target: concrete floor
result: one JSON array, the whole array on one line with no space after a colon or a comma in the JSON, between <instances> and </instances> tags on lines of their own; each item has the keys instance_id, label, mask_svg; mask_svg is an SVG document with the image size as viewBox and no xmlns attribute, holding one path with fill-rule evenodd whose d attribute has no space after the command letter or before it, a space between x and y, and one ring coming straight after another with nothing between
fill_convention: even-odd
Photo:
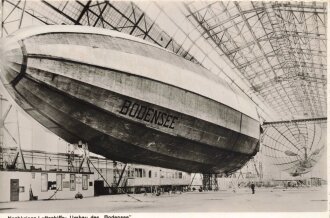
<instances>
[{"instance_id":1,"label":"concrete floor","mask_svg":"<svg viewBox=\"0 0 330 218\"><path fill-rule=\"evenodd\" d=\"M107 212L251 212L255 211L262 212L304 212L308 211L313 212L322 212L327 210L327 193L326 186L322 188L278 189L256 189L256 194L252 195L249 189L240 189L235 193L231 191L207 192L191 192L179 194L166 194L159 196L136 194L130 196L124 195L111 195L80 199L38 201L16 202L0 203L0 213L38 212L42 213L49 212L60 212L64 213L69 212L98 212L102 213Z\"/></svg>"}]
</instances>

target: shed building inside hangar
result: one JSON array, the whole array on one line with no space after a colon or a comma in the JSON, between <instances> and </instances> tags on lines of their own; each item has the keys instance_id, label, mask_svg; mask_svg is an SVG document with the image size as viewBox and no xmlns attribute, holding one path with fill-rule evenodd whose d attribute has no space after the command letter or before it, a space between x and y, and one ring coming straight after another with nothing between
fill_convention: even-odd
<instances>
[{"instance_id":1,"label":"shed building inside hangar","mask_svg":"<svg viewBox=\"0 0 330 218\"><path fill-rule=\"evenodd\" d=\"M0 202L36 200L55 199L70 199L78 197L80 193L83 197L89 197L101 195L121 193L129 193L154 192L157 190L167 191L172 190L182 191L189 186L191 179L190 174L180 171L150 166L131 164L126 165L122 163L112 161L96 155L87 158L77 153L53 153L35 150L22 150L24 163L20 157L16 157L17 153L17 148L3 148L1 151L0 171L1 193ZM12 162L17 158L15 163Z\"/></svg>"}]
</instances>

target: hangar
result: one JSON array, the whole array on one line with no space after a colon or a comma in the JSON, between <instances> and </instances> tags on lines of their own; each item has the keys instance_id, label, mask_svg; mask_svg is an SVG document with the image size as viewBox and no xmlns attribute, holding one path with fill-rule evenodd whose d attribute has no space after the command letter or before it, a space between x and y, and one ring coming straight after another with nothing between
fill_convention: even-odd
<instances>
[{"instance_id":1,"label":"hangar","mask_svg":"<svg viewBox=\"0 0 330 218\"><path fill-rule=\"evenodd\" d=\"M252 182L261 187L323 187L326 183L326 163L327 85L327 2L249 2L223 1L162 3L158 2L54 1L2 0L1 5L1 104L0 159L5 187L11 190L3 201L35 199L33 184L37 187L47 186L47 195L40 190L39 198L74 198L78 191L70 187L78 183L84 196L92 196L96 193L124 193L169 191L176 190L223 190L249 188ZM104 161L106 166L95 165L100 160ZM33 183L34 175L38 181Z\"/></svg>"}]
</instances>

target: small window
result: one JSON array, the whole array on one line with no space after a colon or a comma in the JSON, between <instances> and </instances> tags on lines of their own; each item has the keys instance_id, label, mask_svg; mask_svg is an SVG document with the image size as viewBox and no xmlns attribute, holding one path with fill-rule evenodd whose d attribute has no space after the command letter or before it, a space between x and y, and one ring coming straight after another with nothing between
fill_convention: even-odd
<instances>
[{"instance_id":1,"label":"small window","mask_svg":"<svg viewBox=\"0 0 330 218\"><path fill-rule=\"evenodd\" d=\"M70 191L75 191L76 187L75 174L70 174Z\"/></svg>"},{"instance_id":2,"label":"small window","mask_svg":"<svg viewBox=\"0 0 330 218\"><path fill-rule=\"evenodd\" d=\"M148 175L149 173L149 178L153 177L152 176L152 171L150 169L149 171Z\"/></svg>"},{"instance_id":3,"label":"small window","mask_svg":"<svg viewBox=\"0 0 330 218\"><path fill-rule=\"evenodd\" d=\"M145 170L141 168L136 168L135 171L135 175L138 179L139 178L145 177Z\"/></svg>"},{"instance_id":4,"label":"small window","mask_svg":"<svg viewBox=\"0 0 330 218\"><path fill-rule=\"evenodd\" d=\"M146 173L145 169L142 169L142 176L143 178L146 177Z\"/></svg>"},{"instance_id":5,"label":"small window","mask_svg":"<svg viewBox=\"0 0 330 218\"><path fill-rule=\"evenodd\" d=\"M41 176L41 191L44 192L48 191L48 174L46 173L42 173Z\"/></svg>"},{"instance_id":6,"label":"small window","mask_svg":"<svg viewBox=\"0 0 330 218\"><path fill-rule=\"evenodd\" d=\"M62 191L62 185L63 179L62 178L62 174L57 174L56 177L56 188L58 191Z\"/></svg>"},{"instance_id":7,"label":"small window","mask_svg":"<svg viewBox=\"0 0 330 218\"><path fill-rule=\"evenodd\" d=\"M88 190L88 175L83 175L82 178L82 189L84 190Z\"/></svg>"}]
</instances>

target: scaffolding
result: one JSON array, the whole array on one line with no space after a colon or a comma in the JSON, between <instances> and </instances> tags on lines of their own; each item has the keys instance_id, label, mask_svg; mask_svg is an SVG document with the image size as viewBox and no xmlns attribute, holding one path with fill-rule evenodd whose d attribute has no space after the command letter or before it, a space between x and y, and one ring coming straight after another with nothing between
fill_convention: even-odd
<instances>
[{"instance_id":1,"label":"scaffolding","mask_svg":"<svg viewBox=\"0 0 330 218\"><path fill-rule=\"evenodd\" d=\"M217 174L203 174L203 178L202 182L203 186L203 190L211 190L218 191L219 189L218 182L217 178L218 178Z\"/></svg>"}]
</instances>

